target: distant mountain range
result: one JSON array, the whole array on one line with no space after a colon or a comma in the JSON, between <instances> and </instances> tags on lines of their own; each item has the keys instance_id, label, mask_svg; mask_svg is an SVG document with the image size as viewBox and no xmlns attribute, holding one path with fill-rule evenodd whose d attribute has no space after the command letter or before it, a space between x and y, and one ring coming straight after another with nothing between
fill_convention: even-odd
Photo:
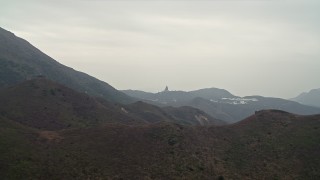
<instances>
[{"instance_id":1,"label":"distant mountain range","mask_svg":"<svg viewBox=\"0 0 320 180\"><path fill-rule=\"evenodd\" d=\"M117 90L108 84L84 73L75 70L69 67L62 65L33 46L25 40L15 36L14 34L1 28L0 29L0 87L7 87L29 79L31 79L37 76L44 76L47 78L60 83L66 86L74 89L80 92L88 93L90 95L103 98L111 102L126 103L131 103L135 101L134 99Z\"/></svg>"},{"instance_id":2,"label":"distant mountain range","mask_svg":"<svg viewBox=\"0 0 320 180\"><path fill-rule=\"evenodd\" d=\"M320 107L320 87L319 89L315 89L311 90L308 92L301 93L300 95L296 97L291 99L292 100L298 102L302 104L313 106Z\"/></svg>"},{"instance_id":3,"label":"distant mountain range","mask_svg":"<svg viewBox=\"0 0 320 180\"><path fill-rule=\"evenodd\" d=\"M292 101L279 98L275 98L258 96L250 96L242 97L236 96L225 90L216 88L208 88L194 91L187 92L183 91L164 91L157 93L150 93L141 91L131 90L125 90L121 91L128 95L142 100L148 103L151 103L160 106L172 106L176 107L183 106L190 106L201 110L216 118L223 120L227 122L232 123L239 121L253 114L257 111L264 109L277 109L286 111L297 114L306 115L316 114L320 113L320 108L305 105Z\"/></svg>"},{"instance_id":4,"label":"distant mountain range","mask_svg":"<svg viewBox=\"0 0 320 180\"><path fill-rule=\"evenodd\" d=\"M187 92L183 91L171 91L167 90L157 93L152 93L136 90L123 90L124 93L132 97L134 97L140 99L146 100L163 105L182 104L183 102L187 102L192 100L195 98L199 97L205 99L207 99L213 101L220 101L218 100L228 101L228 98L238 98L229 92L225 90L216 88L206 88L208 89L203 89L192 91Z\"/></svg>"}]
</instances>

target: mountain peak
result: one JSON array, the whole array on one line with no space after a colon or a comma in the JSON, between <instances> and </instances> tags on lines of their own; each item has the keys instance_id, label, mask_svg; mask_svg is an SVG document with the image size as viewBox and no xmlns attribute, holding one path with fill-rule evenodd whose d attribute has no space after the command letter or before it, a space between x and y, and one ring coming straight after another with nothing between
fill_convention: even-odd
<instances>
[{"instance_id":1,"label":"mountain peak","mask_svg":"<svg viewBox=\"0 0 320 180\"><path fill-rule=\"evenodd\" d=\"M318 107L320 107L320 88L318 89L313 89L308 92L304 92L299 95L297 97L290 99L297 102L298 102L302 104Z\"/></svg>"},{"instance_id":2,"label":"mountain peak","mask_svg":"<svg viewBox=\"0 0 320 180\"><path fill-rule=\"evenodd\" d=\"M169 90L168 86L166 86L163 92L165 92L169 91Z\"/></svg>"}]
</instances>

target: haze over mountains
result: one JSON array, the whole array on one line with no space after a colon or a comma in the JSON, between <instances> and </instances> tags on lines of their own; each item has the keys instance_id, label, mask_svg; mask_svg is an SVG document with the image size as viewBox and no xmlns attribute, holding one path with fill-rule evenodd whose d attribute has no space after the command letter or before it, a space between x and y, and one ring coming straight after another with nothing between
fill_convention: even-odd
<instances>
[{"instance_id":1,"label":"haze over mountains","mask_svg":"<svg viewBox=\"0 0 320 180\"><path fill-rule=\"evenodd\" d=\"M74 89L78 91L87 93L94 96L101 97L113 102L129 103L134 101L133 99L118 91L108 84L84 73L75 70L59 63L39 50L23 39L17 37L12 33L3 29L0 26L0 78L0 87L6 87L40 75Z\"/></svg>"},{"instance_id":2,"label":"haze over mountains","mask_svg":"<svg viewBox=\"0 0 320 180\"><path fill-rule=\"evenodd\" d=\"M320 173L320 113L319 108L303 105L295 102L277 98L269 98L257 96L238 97L223 89L211 88L187 92L166 90L158 93L148 93L141 91L119 91L108 84L86 74L82 73L60 64L31 45L26 41L15 36L6 30L0 29L0 177L4 179L209 179L320 179ZM280 110L286 110L294 113L285 112ZM272 108L278 110L264 110ZM297 114L309 114L308 116Z\"/></svg>"},{"instance_id":3,"label":"haze over mountains","mask_svg":"<svg viewBox=\"0 0 320 180\"><path fill-rule=\"evenodd\" d=\"M303 104L319 107L320 107L320 88L318 89L313 89L308 92L301 93L301 94L296 97L291 99L292 100L300 103Z\"/></svg>"},{"instance_id":4,"label":"haze over mountains","mask_svg":"<svg viewBox=\"0 0 320 180\"><path fill-rule=\"evenodd\" d=\"M249 116L255 112L264 109L277 109L286 111L297 114L307 115L316 114L320 113L320 108L305 105L292 101L279 98L275 98L258 96L250 96L242 97L236 96L225 90L216 88L208 88L188 92L180 91L164 91L157 93L149 93L141 91L129 90L121 91L132 97L138 98L146 102L161 106L172 106L176 107L183 106L190 106L201 110L211 115L212 116L230 123L236 122L241 120Z\"/></svg>"},{"instance_id":5,"label":"haze over mountains","mask_svg":"<svg viewBox=\"0 0 320 180\"><path fill-rule=\"evenodd\" d=\"M320 112L318 108L307 107L287 101L278 99L271 99L259 97L246 97L242 98L235 96L223 89L211 88L188 92L179 92L171 91L154 95L149 93L140 92L140 94L135 91L135 93L127 91L122 92L118 91L110 85L84 73L72 69L59 63L43 53L23 39L16 37L14 34L3 29L0 29L0 36L1 40L0 49L0 72L1 78L0 83L0 87L6 87L40 75L81 92L98 97L100 97L112 102L125 103L131 103L137 101L133 98L138 98L146 100L151 100L151 103L158 105L183 106L191 106L202 110L214 117L220 119L230 122L236 122L254 113L254 111L268 108L279 109L299 114L314 114ZM196 99L197 96L201 99ZM125 93L129 95L128 97Z\"/></svg>"}]
</instances>

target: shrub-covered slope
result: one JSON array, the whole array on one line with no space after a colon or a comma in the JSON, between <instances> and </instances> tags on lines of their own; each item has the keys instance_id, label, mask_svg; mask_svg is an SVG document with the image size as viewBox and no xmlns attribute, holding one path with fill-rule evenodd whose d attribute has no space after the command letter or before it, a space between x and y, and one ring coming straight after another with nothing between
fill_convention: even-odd
<instances>
[{"instance_id":1,"label":"shrub-covered slope","mask_svg":"<svg viewBox=\"0 0 320 180\"><path fill-rule=\"evenodd\" d=\"M137 126L115 125L109 125L91 128L72 129L60 131L44 131L30 128L6 119L1 118L0 135L0 176L6 179L132 179L320 179L319 167L320 163L320 116L299 116L279 111L261 111L237 124L219 127L186 126L167 123L160 123Z\"/></svg>"}]
</instances>

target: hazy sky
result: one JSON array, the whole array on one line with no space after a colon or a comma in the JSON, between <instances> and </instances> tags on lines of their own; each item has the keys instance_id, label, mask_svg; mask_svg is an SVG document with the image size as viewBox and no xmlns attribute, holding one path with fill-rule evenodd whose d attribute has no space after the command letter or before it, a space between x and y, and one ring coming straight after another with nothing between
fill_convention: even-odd
<instances>
[{"instance_id":1,"label":"hazy sky","mask_svg":"<svg viewBox=\"0 0 320 180\"><path fill-rule=\"evenodd\" d=\"M61 63L87 73L107 82L118 89L136 89L156 92L162 90L167 84L171 90L191 90L208 87L215 87L227 89L232 93L240 96L257 94L267 96L274 96L286 98L295 96L301 92L320 87L320 0L314 0L170 0L146 0L142 1L132 0L51 0L0 0L0 26L27 40L41 50Z\"/></svg>"}]
</instances>

